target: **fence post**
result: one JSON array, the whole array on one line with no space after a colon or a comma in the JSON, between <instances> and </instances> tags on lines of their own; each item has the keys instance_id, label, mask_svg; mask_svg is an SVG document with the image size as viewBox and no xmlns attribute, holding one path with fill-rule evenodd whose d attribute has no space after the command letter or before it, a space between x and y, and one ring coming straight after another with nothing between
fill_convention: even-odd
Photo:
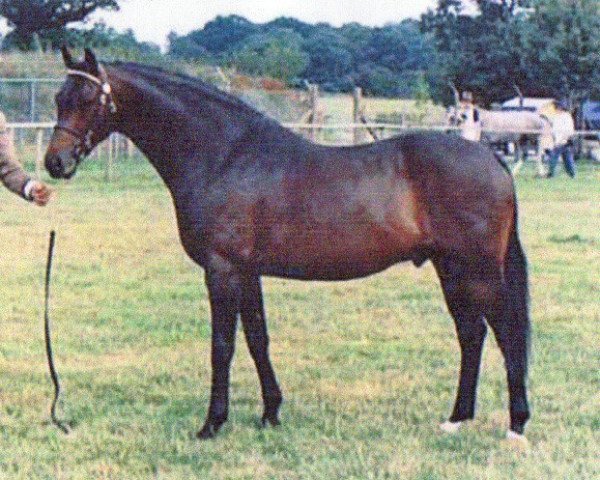
<instances>
[{"instance_id":1,"label":"fence post","mask_svg":"<svg viewBox=\"0 0 600 480\"><path fill-rule=\"evenodd\" d=\"M44 132L41 128L37 129L36 136L36 160L35 167L36 175L37 179L40 179L42 170L43 162L43 138Z\"/></svg>"},{"instance_id":2,"label":"fence post","mask_svg":"<svg viewBox=\"0 0 600 480\"><path fill-rule=\"evenodd\" d=\"M36 87L37 86L35 81L31 79L30 88L30 121L35 124L37 115L36 108L37 110L36 101L37 90Z\"/></svg>"},{"instance_id":3,"label":"fence post","mask_svg":"<svg viewBox=\"0 0 600 480\"><path fill-rule=\"evenodd\" d=\"M312 126L310 130L310 137L312 141L316 141L317 133L318 114L319 92L319 86L315 84L316 85L310 85L310 105L312 113L310 118L310 122Z\"/></svg>"},{"instance_id":4,"label":"fence post","mask_svg":"<svg viewBox=\"0 0 600 480\"><path fill-rule=\"evenodd\" d=\"M112 180L113 160L113 154L114 156L113 147L113 135L110 135L107 140L107 145L108 153L105 174L105 181L109 182Z\"/></svg>"},{"instance_id":5,"label":"fence post","mask_svg":"<svg viewBox=\"0 0 600 480\"><path fill-rule=\"evenodd\" d=\"M352 121L354 125L361 123L361 112L362 90L360 87L355 87L353 91L353 114ZM354 144L362 143L361 142L363 138L362 132L362 128L355 126L353 129L353 140Z\"/></svg>"},{"instance_id":6,"label":"fence post","mask_svg":"<svg viewBox=\"0 0 600 480\"><path fill-rule=\"evenodd\" d=\"M134 155L134 145L133 141L128 138L127 139L127 152L128 158L132 158Z\"/></svg>"}]
</instances>

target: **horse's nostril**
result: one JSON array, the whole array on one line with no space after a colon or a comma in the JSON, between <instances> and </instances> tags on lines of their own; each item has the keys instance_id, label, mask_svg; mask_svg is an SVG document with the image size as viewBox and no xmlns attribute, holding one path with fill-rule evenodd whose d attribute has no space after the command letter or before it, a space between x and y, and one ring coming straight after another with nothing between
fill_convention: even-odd
<instances>
[{"instance_id":1,"label":"horse's nostril","mask_svg":"<svg viewBox=\"0 0 600 480\"><path fill-rule=\"evenodd\" d=\"M62 162L59 156L52 154L48 154L45 159L45 166L50 175L55 178L59 178L62 173Z\"/></svg>"},{"instance_id":2,"label":"horse's nostril","mask_svg":"<svg viewBox=\"0 0 600 480\"><path fill-rule=\"evenodd\" d=\"M45 164L47 168L51 168L56 167L59 161L58 157L54 155L47 155L45 160Z\"/></svg>"}]
</instances>

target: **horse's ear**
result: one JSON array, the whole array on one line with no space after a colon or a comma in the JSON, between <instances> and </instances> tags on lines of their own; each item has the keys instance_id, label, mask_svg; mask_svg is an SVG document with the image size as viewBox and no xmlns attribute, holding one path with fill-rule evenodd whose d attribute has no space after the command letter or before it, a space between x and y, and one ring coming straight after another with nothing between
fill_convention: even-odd
<instances>
[{"instance_id":1,"label":"horse's ear","mask_svg":"<svg viewBox=\"0 0 600 480\"><path fill-rule=\"evenodd\" d=\"M74 64L74 63L71 52L70 51L66 45L62 45L61 50L62 55L64 63L67 68L72 68Z\"/></svg>"},{"instance_id":2,"label":"horse's ear","mask_svg":"<svg viewBox=\"0 0 600 480\"><path fill-rule=\"evenodd\" d=\"M99 72L99 65L96 56L93 51L89 48L85 48L84 53L85 51L85 57L84 57L86 65L88 66L93 74L98 74Z\"/></svg>"}]
</instances>

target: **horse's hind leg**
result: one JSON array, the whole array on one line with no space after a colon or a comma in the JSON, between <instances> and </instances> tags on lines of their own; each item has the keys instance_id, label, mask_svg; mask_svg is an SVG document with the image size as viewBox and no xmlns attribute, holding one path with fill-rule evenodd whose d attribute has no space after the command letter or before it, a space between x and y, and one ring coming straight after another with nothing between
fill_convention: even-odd
<instances>
[{"instance_id":1,"label":"horse's hind leg","mask_svg":"<svg viewBox=\"0 0 600 480\"><path fill-rule=\"evenodd\" d=\"M439 275L448 308L454 320L461 351L461 361L460 376L455 404L448 422L443 423L441 427L444 431L452 433L458 430L462 422L473 418L475 411L476 394L482 350L487 330L483 317L483 311L477 299L473 298L468 279L469 274L467 265L452 258L448 258L433 262Z\"/></svg>"},{"instance_id":2,"label":"horse's hind leg","mask_svg":"<svg viewBox=\"0 0 600 480\"><path fill-rule=\"evenodd\" d=\"M269 356L268 348L269 340L267 331L261 284L259 276L246 276L243 281L241 316L245 335L249 350L256 366L260 381L264 407L264 413L262 419L263 425L279 425L278 412L283 399Z\"/></svg>"},{"instance_id":3,"label":"horse's hind leg","mask_svg":"<svg viewBox=\"0 0 600 480\"><path fill-rule=\"evenodd\" d=\"M509 437L519 436L523 434L525 425L530 416L526 390L530 333L530 323L528 307L528 285L526 259L515 230L513 228L505 261L503 280L501 284L501 301L487 305L485 313L486 319L492 328L504 357L506 366L509 391L510 413L510 426Z\"/></svg>"},{"instance_id":4,"label":"horse's hind leg","mask_svg":"<svg viewBox=\"0 0 600 480\"><path fill-rule=\"evenodd\" d=\"M481 356L481 347L485 330L480 323L482 314L492 328L504 357L506 365L510 404L510 429L509 436L521 435L529 416L526 388L529 334L529 324L526 262L515 232L512 231L504 268L493 261L482 258L463 260L446 259L435 263L442 282L449 306L457 324L462 355L460 380L455 409L449 422L458 422L472 417L472 409L475 399L475 387L477 380L477 369ZM451 423L455 430L458 425ZM457 305L461 313L456 313ZM464 326L461 333L460 324Z\"/></svg>"},{"instance_id":5,"label":"horse's hind leg","mask_svg":"<svg viewBox=\"0 0 600 480\"><path fill-rule=\"evenodd\" d=\"M512 173L515 177L519 172L523 165L525 160L525 156L519 140L515 144L514 159L514 163L512 169Z\"/></svg>"}]
</instances>

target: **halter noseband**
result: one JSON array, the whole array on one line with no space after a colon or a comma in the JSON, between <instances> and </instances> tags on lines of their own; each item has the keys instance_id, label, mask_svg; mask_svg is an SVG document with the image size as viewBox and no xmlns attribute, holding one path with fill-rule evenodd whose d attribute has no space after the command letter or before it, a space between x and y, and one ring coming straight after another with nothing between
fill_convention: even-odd
<instances>
[{"instance_id":1,"label":"halter noseband","mask_svg":"<svg viewBox=\"0 0 600 480\"><path fill-rule=\"evenodd\" d=\"M113 97L111 85L108 81L107 76L103 68L99 65L100 78L81 70L67 69L67 76L77 76L92 82L99 87L100 92L98 99L101 106L108 107L109 114L114 114L118 111ZM53 128L56 130L61 130L74 137L78 141L75 145L75 155L78 163L81 161L81 157L89 154L92 149L92 138L94 134L94 129L97 122L94 122L85 134L59 123Z\"/></svg>"}]
</instances>

